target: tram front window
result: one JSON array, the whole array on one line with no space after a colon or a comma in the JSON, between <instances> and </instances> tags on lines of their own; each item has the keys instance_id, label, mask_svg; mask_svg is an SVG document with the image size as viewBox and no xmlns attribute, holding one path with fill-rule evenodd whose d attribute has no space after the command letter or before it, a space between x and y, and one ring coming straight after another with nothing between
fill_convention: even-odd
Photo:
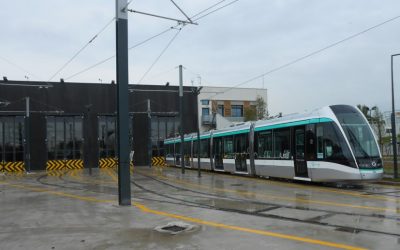
<instances>
[{"instance_id":1,"label":"tram front window","mask_svg":"<svg viewBox=\"0 0 400 250\"><path fill-rule=\"evenodd\" d=\"M379 150L372 131L363 117L361 113L357 111L354 107L342 105L338 105L334 106L331 106L332 109L339 121L344 131L352 149L355 156L360 164L364 160L369 159L380 158Z\"/></svg>"}]
</instances>

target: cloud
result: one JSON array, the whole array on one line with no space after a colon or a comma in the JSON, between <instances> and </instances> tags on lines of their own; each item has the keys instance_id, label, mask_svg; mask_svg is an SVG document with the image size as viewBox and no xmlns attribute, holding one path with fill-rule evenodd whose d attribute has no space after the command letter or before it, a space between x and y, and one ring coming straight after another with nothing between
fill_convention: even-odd
<instances>
[{"instance_id":1,"label":"cloud","mask_svg":"<svg viewBox=\"0 0 400 250\"><path fill-rule=\"evenodd\" d=\"M157 63L143 82L151 84L178 83L178 73L172 69L181 63L188 68L184 76L185 82L198 81L200 76L203 84L233 86L305 55L397 15L400 4L397 0L372 1L354 0L327 0L323 1L311 0L266 0L238 1L238 2L198 21L198 26L186 26L174 42ZM400 33L396 32L400 24L400 20L396 20L347 42L264 77L264 86L269 89L269 104L272 114L280 112L288 113L299 112L330 104L339 103L377 105L384 111L390 109L390 55L399 52ZM0 40L0 55L47 79L114 16L114 1L86 0L7 1L0 6L0 28L3 34ZM115 25L113 24L54 79L69 76L115 53ZM131 83L138 81L169 41L175 32L173 30L131 51L129 56ZM131 46L176 24L170 21L129 13L129 42ZM169 1L133 1L130 8L173 17L185 18ZM100 77L104 82L115 79L115 59L72 79L74 81L97 82ZM190 16L217 2L216 0L188 1L176 1ZM6 75L11 79L23 79L26 73L0 59L0 74ZM260 78L241 87L261 87L263 82ZM395 69L396 82L400 82L400 57ZM169 72L157 78L153 76L169 70ZM400 95L395 101L400 104Z\"/></svg>"}]
</instances>

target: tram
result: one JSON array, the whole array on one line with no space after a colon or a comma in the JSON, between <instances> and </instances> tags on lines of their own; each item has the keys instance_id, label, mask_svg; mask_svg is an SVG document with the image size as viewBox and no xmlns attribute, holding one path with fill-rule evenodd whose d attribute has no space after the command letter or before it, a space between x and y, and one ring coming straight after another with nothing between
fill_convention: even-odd
<instances>
[{"instance_id":1,"label":"tram","mask_svg":"<svg viewBox=\"0 0 400 250\"><path fill-rule=\"evenodd\" d=\"M199 157L201 169L256 176L282 178L316 182L368 181L382 178L383 172L382 158L377 141L369 124L364 115L355 107L347 105L332 105L315 110L309 113L292 115L273 119L244 123L240 125L207 132L200 135L200 148L198 144L196 134L184 135L183 158L180 154L181 138L168 138L164 141L167 164L180 166L182 159L186 168L197 168Z\"/></svg>"}]
</instances>

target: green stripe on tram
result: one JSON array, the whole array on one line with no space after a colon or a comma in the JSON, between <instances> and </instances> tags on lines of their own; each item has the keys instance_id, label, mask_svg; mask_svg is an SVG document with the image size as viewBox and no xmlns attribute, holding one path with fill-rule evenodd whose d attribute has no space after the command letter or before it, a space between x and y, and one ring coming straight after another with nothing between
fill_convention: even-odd
<instances>
[{"instance_id":1,"label":"green stripe on tram","mask_svg":"<svg viewBox=\"0 0 400 250\"><path fill-rule=\"evenodd\" d=\"M266 125L258 127L255 128L255 131L269 130L274 129L290 127L303 125L321 123L327 122L331 122L333 121L329 118L314 118L312 119L311 119L300 121L291 122L279 124L270 125Z\"/></svg>"},{"instance_id":2,"label":"green stripe on tram","mask_svg":"<svg viewBox=\"0 0 400 250\"><path fill-rule=\"evenodd\" d=\"M313 118L313 119L291 122L279 124L270 125L266 125L258 127L255 128L255 131L259 131L275 129L290 127L303 125L321 123L330 122L334 121L332 119L328 118ZM247 133L249 133L250 129L245 129L243 130L237 130L217 133L213 134L213 138L233 135ZM167 144L180 143L180 139L177 139L173 140L167 141L163 144ZM210 139L212 135L201 135L199 140L206 139ZM197 136L192 137L194 138L185 138L184 141L186 142L191 141L195 141L197 140Z\"/></svg>"},{"instance_id":3,"label":"green stripe on tram","mask_svg":"<svg viewBox=\"0 0 400 250\"><path fill-rule=\"evenodd\" d=\"M243 129L245 130L232 131L224 132L216 134L213 135L213 139L215 137L219 137L233 135L238 134L247 133L251 130L247 129Z\"/></svg>"}]
</instances>

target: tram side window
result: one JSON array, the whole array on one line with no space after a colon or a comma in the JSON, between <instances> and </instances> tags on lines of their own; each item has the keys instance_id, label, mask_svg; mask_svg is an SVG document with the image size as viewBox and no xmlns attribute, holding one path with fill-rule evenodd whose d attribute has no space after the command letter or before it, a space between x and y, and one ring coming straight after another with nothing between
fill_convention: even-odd
<instances>
[{"instance_id":1,"label":"tram side window","mask_svg":"<svg viewBox=\"0 0 400 250\"><path fill-rule=\"evenodd\" d=\"M171 151L173 144L165 144L165 151L166 157L172 157L173 153L172 155L172 149Z\"/></svg>"},{"instance_id":2,"label":"tram side window","mask_svg":"<svg viewBox=\"0 0 400 250\"><path fill-rule=\"evenodd\" d=\"M176 155L180 155L181 151L180 153L181 144L180 143L176 143L175 146L175 153Z\"/></svg>"},{"instance_id":3,"label":"tram side window","mask_svg":"<svg viewBox=\"0 0 400 250\"><path fill-rule=\"evenodd\" d=\"M191 143L189 140L188 142L184 142L184 155L191 155Z\"/></svg>"},{"instance_id":4,"label":"tram side window","mask_svg":"<svg viewBox=\"0 0 400 250\"><path fill-rule=\"evenodd\" d=\"M273 152L272 135L272 131L264 131L256 134L257 148L257 154L258 158L273 158Z\"/></svg>"},{"instance_id":5,"label":"tram side window","mask_svg":"<svg viewBox=\"0 0 400 250\"><path fill-rule=\"evenodd\" d=\"M290 142L290 130L288 127L287 129L283 129L275 130L274 133L274 157L280 159L291 159Z\"/></svg>"},{"instance_id":6,"label":"tram side window","mask_svg":"<svg viewBox=\"0 0 400 250\"><path fill-rule=\"evenodd\" d=\"M239 153L244 154L242 153L247 153L248 149L248 142L247 138L248 134L239 134L234 136L235 145L234 149L235 153Z\"/></svg>"},{"instance_id":7,"label":"tram side window","mask_svg":"<svg viewBox=\"0 0 400 250\"><path fill-rule=\"evenodd\" d=\"M227 159L233 159L234 157L233 136L228 136L223 138L224 152L224 158Z\"/></svg>"},{"instance_id":8,"label":"tram side window","mask_svg":"<svg viewBox=\"0 0 400 250\"><path fill-rule=\"evenodd\" d=\"M321 124L317 126L317 135L318 141L317 139L318 147L318 159L337 159L344 158L341 146L336 133L332 125L330 124Z\"/></svg>"},{"instance_id":9,"label":"tram side window","mask_svg":"<svg viewBox=\"0 0 400 250\"><path fill-rule=\"evenodd\" d=\"M199 141L195 140L193 142L193 157L196 158L198 157L198 142Z\"/></svg>"},{"instance_id":10,"label":"tram side window","mask_svg":"<svg viewBox=\"0 0 400 250\"><path fill-rule=\"evenodd\" d=\"M326 123L322 124L317 124L317 159L324 159L328 161L346 165L353 167L355 167L352 158L350 151L342 135L336 126L332 123Z\"/></svg>"},{"instance_id":11,"label":"tram side window","mask_svg":"<svg viewBox=\"0 0 400 250\"><path fill-rule=\"evenodd\" d=\"M204 139L200 141L200 157L203 158L210 158L210 139Z\"/></svg>"},{"instance_id":12,"label":"tram side window","mask_svg":"<svg viewBox=\"0 0 400 250\"><path fill-rule=\"evenodd\" d=\"M323 128L322 124L318 124L316 128L317 138L317 159L324 159L324 152L323 135Z\"/></svg>"}]
</instances>

